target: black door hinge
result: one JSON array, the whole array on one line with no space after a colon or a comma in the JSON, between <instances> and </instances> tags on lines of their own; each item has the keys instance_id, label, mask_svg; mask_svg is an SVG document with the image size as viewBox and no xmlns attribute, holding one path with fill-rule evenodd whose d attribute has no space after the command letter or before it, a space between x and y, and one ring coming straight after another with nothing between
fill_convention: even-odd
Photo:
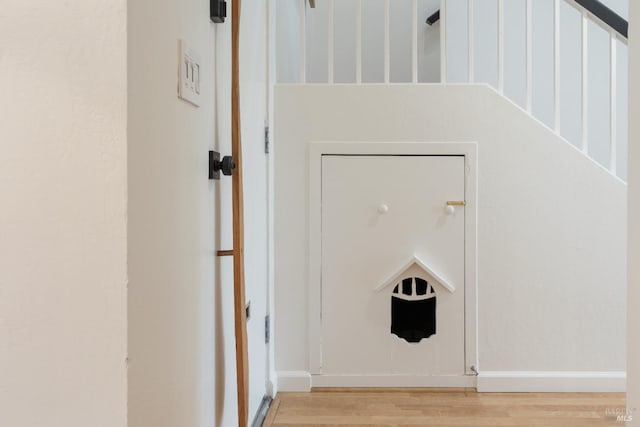
<instances>
[{"instance_id":1,"label":"black door hinge","mask_svg":"<svg viewBox=\"0 0 640 427\"><path fill-rule=\"evenodd\" d=\"M268 315L266 316L265 317L265 344L269 344L270 340L270 316Z\"/></svg>"}]
</instances>

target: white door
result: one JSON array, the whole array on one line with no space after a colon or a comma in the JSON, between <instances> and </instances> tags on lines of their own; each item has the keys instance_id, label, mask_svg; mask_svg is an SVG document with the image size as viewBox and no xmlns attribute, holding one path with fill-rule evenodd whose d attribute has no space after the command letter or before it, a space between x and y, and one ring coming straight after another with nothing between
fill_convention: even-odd
<instances>
[{"instance_id":1,"label":"white door","mask_svg":"<svg viewBox=\"0 0 640 427\"><path fill-rule=\"evenodd\" d=\"M446 209L448 201L464 201L465 187L465 162L463 156L330 156L322 157L322 238L321 375L465 375L464 286L464 206ZM415 277L428 283L428 294L436 298L428 303L435 307L435 319L424 321L429 306L411 306L427 296L416 296ZM423 336L415 337L410 326L409 337L399 337L397 329L392 334L392 315L395 321L416 322L415 329L434 328ZM407 279L407 295L402 295L402 279ZM408 263L418 258L422 265Z\"/></svg>"}]
</instances>

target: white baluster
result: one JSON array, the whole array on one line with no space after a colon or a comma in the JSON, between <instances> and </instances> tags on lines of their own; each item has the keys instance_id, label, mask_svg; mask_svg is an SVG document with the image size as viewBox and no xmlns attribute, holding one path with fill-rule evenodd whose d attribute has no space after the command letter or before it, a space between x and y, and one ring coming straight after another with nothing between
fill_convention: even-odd
<instances>
[{"instance_id":1,"label":"white baluster","mask_svg":"<svg viewBox=\"0 0 640 427\"><path fill-rule=\"evenodd\" d=\"M412 0L412 82L417 84L418 80L418 21L417 23L418 15L418 0Z\"/></svg>"},{"instance_id":2,"label":"white baluster","mask_svg":"<svg viewBox=\"0 0 640 427\"><path fill-rule=\"evenodd\" d=\"M560 0L554 0L554 130L559 136L560 132L561 121L560 110Z\"/></svg>"},{"instance_id":3,"label":"white baluster","mask_svg":"<svg viewBox=\"0 0 640 427\"><path fill-rule=\"evenodd\" d=\"M329 85L334 83L334 0L328 0L328 12L327 10L328 17L327 21L328 47L327 54L328 58L327 62L328 70L328 80Z\"/></svg>"},{"instance_id":4,"label":"white baluster","mask_svg":"<svg viewBox=\"0 0 640 427\"><path fill-rule=\"evenodd\" d=\"M356 83L358 84L362 83L362 0L357 0L356 19Z\"/></svg>"},{"instance_id":5,"label":"white baluster","mask_svg":"<svg viewBox=\"0 0 640 427\"><path fill-rule=\"evenodd\" d=\"M467 15L468 33L468 79L469 83L474 83L474 17L473 0L468 0L468 17Z\"/></svg>"},{"instance_id":6,"label":"white baluster","mask_svg":"<svg viewBox=\"0 0 640 427\"><path fill-rule=\"evenodd\" d=\"M447 79L446 73L447 68L446 60L447 62L446 53L446 0L441 0L440 3L440 62L440 77L441 83L446 83Z\"/></svg>"},{"instance_id":7,"label":"white baluster","mask_svg":"<svg viewBox=\"0 0 640 427\"><path fill-rule=\"evenodd\" d=\"M306 83L306 0L300 0L300 7L301 9L299 25L299 37L300 41L299 50L299 79L302 84Z\"/></svg>"},{"instance_id":8,"label":"white baluster","mask_svg":"<svg viewBox=\"0 0 640 427\"><path fill-rule=\"evenodd\" d=\"M500 93L504 93L504 0L498 0L498 67L498 89Z\"/></svg>"},{"instance_id":9,"label":"white baluster","mask_svg":"<svg viewBox=\"0 0 640 427\"><path fill-rule=\"evenodd\" d=\"M585 10L582 14L582 60L582 74L582 92L581 117L582 133L581 148L584 153L588 154L588 22L589 22L587 14Z\"/></svg>"},{"instance_id":10,"label":"white baluster","mask_svg":"<svg viewBox=\"0 0 640 427\"><path fill-rule=\"evenodd\" d=\"M615 175L617 172L617 37L615 31L611 29L610 36L610 171Z\"/></svg>"},{"instance_id":11,"label":"white baluster","mask_svg":"<svg viewBox=\"0 0 640 427\"><path fill-rule=\"evenodd\" d=\"M526 56L526 109L530 114L532 111L533 96L532 85L533 77L532 54L532 43L533 39L532 34L532 0L526 0Z\"/></svg>"},{"instance_id":12,"label":"white baluster","mask_svg":"<svg viewBox=\"0 0 640 427\"><path fill-rule=\"evenodd\" d=\"M390 83L390 0L385 0L384 5L384 83Z\"/></svg>"}]
</instances>

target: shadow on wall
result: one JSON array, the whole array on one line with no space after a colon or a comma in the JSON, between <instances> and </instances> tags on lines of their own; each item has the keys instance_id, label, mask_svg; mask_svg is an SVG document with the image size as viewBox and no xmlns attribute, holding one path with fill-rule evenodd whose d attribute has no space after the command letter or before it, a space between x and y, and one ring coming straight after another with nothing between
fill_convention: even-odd
<instances>
[{"instance_id":1,"label":"shadow on wall","mask_svg":"<svg viewBox=\"0 0 640 427\"><path fill-rule=\"evenodd\" d=\"M225 356L224 321L222 295L222 267L221 258L213 254L215 261L214 299L213 304L215 315L214 319L215 347L215 398L215 426L221 426L224 418L226 373L225 368ZM221 235L222 227L220 215L216 215L215 228L215 238L214 247L220 248L221 244ZM217 115L214 115L215 136L215 147L219 150L220 130ZM215 192L215 206L222 206L221 193L219 190ZM214 73L214 87L218 87L218 73Z\"/></svg>"},{"instance_id":2,"label":"shadow on wall","mask_svg":"<svg viewBox=\"0 0 640 427\"><path fill-rule=\"evenodd\" d=\"M223 414L225 403L225 383L226 381L224 343L224 333L222 303L222 293L220 284L222 283L221 272L221 264L218 257L216 264L215 282L214 305L215 317L214 321L215 327L215 393L216 397L215 406L215 426L222 425Z\"/></svg>"}]
</instances>

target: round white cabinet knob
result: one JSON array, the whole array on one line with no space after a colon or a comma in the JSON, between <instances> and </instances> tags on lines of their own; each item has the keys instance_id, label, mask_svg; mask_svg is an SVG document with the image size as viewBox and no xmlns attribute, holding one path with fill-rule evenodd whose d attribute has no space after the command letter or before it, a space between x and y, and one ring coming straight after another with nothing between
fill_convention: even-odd
<instances>
[{"instance_id":1,"label":"round white cabinet knob","mask_svg":"<svg viewBox=\"0 0 640 427\"><path fill-rule=\"evenodd\" d=\"M453 215L451 214L455 213L455 207L450 205L447 205L445 209L445 212L449 215Z\"/></svg>"},{"instance_id":2,"label":"round white cabinet knob","mask_svg":"<svg viewBox=\"0 0 640 427\"><path fill-rule=\"evenodd\" d=\"M384 204L382 204L378 206L378 211L380 214L384 214L388 213L389 209L388 205Z\"/></svg>"}]
</instances>

